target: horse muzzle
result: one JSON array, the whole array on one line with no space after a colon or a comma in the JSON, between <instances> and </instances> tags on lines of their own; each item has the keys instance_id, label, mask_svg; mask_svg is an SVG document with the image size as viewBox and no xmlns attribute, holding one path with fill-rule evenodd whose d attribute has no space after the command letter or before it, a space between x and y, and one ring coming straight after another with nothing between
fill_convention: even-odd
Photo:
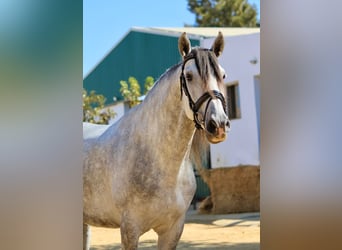
<instances>
[{"instance_id":1,"label":"horse muzzle","mask_svg":"<svg viewBox=\"0 0 342 250\"><path fill-rule=\"evenodd\" d=\"M225 140L227 136L227 132L229 131L230 127L230 121L227 119L226 121L222 121L218 122L213 119L210 119L206 124L205 128L206 134L206 136L209 142L213 144L219 143Z\"/></svg>"}]
</instances>

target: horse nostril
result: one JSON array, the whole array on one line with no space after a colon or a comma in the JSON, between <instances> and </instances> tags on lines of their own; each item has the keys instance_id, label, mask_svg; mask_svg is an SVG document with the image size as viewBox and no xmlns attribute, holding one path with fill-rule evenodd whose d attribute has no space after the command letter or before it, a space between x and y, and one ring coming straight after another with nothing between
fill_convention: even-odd
<instances>
[{"instance_id":1,"label":"horse nostril","mask_svg":"<svg viewBox=\"0 0 342 250\"><path fill-rule=\"evenodd\" d=\"M230 122L231 121L227 120L226 125L226 127L230 128Z\"/></svg>"},{"instance_id":2,"label":"horse nostril","mask_svg":"<svg viewBox=\"0 0 342 250\"><path fill-rule=\"evenodd\" d=\"M208 123L207 127L207 131L213 134L216 132L217 126L216 122L214 120L210 120Z\"/></svg>"}]
</instances>

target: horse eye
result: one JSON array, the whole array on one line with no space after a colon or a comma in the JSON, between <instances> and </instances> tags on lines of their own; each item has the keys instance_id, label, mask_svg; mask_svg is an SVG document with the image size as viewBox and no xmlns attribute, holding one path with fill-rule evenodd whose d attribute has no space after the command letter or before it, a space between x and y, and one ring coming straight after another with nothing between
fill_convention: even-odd
<instances>
[{"instance_id":1,"label":"horse eye","mask_svg":"<svg viewBox=\"0 0 342 250\"><path fill-rule=\"evenodd\" d=\"M227 78L226 77L226 74L223 74L223 79Z\"/></svg>"},{"instance_id":2,"label":"horse eye","mask_svg":"<svg viewBox=\"0 0 342 250\"><path fill-rule=\"evenodd\" d=\"M187 73L186 75L186 79L189 81L191 81L193 77L191 73Z\"/></svg>"}]
</instances>

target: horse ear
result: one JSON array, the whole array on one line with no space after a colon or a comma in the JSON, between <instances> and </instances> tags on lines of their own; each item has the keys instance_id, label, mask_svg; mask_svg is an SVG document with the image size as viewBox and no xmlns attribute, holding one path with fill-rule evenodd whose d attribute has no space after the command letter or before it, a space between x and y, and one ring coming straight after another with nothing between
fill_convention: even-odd
<instances>
[{"instance_id":1,"label":"horse ear","mask_svg":"<svg viewBox=\"0 0 342 250\"><path fill-rule=\"evenodd\" d=\"M211 48L211 49L215 54L218 58L222 53L224 48L224 39L222 34L220 30L218 34L218 35L215 40L212 47Z\"/></svg>"},{"instance_id":2,"label":"horse ear","mask_svg":"<svg viewBox=\"0 0 342 250\"><path fill-rule=\"evenodd\" d=\"M190 41L188 38L185 31L184 33L183 31L183 33L180 37L178 41L178 45L179 51L182 57L184 58L190 51L191 46Z\"/></svg>"}]
</instances>

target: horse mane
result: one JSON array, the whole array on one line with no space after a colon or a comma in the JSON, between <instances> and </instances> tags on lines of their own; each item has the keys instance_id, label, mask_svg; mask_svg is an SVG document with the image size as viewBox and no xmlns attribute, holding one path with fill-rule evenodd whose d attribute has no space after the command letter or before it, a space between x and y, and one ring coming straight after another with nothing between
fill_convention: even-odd
<instances>
[{"instance_id":1,"label":"horse mane","mask_svg":"<svg viewBox=\"0 0 342 250\"><path fill-rule=\"evenodd\" d=\"M195 63L200 76L204 82L208 82L208 77L211 70L214 75L216 79L219 84L223 84L222 82L222 78L217 57L215 55L212 51L207 49L196 47L191 50L189 54L185 57L185 61L188 57L192 57L195 59Z\"/></svg>"}]
</instances>

